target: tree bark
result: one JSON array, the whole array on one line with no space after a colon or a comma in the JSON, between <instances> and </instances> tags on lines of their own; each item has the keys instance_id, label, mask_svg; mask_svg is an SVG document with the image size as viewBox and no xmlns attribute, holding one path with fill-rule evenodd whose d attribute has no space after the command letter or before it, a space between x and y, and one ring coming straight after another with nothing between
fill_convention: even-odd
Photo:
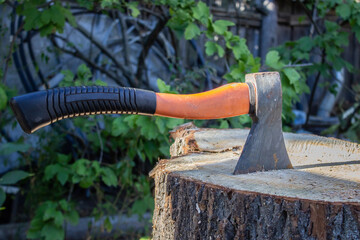
<instances>
[{"instance_id":1,"label":"tree bark","mask_svg":"<svg viewBox=\"0 0 360 240\"><path fill-rule=\"evenodd\" d=\"M234 129L236 130L198 129L194 125L188 124L172 132L175 141L171 148L172 159L160 161L150 174L155 180L155 208L153 218L153 239L360 239L360 145L336 139L297 134L284 134L287 151L294 167L290 170L281 170L238 175L232 174L249 130Z\"/></svg>"}]
</instances>

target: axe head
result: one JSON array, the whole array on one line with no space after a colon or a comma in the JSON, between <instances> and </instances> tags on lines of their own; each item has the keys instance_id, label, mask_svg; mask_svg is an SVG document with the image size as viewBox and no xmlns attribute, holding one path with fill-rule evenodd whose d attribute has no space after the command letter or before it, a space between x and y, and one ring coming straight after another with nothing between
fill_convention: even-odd
<instances>
[{"instance_id":1,"label":"axe head","mask_svg":"<svg viewBox=\"0 0 360 240\"><path fill-rule=\"evenodd\" d=\"M253 122L252 126L235 169L234 174L241 174L262 171L293 168L288 156L285 146L282 130L282 95L280 75L276 72L268 72L264 73L256 73L246 75L246 82L249 86L250 92L250 112Z\"/></svg>"}]
</instances>

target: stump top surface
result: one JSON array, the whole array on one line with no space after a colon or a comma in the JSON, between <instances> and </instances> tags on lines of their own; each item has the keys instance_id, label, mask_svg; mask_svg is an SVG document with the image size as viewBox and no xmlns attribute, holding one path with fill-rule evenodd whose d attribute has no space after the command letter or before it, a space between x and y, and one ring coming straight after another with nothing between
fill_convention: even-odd
<instances>
[{"instance_id":1,"label":"stump top surface","mask_svg":"<svg viewBox=\"0 0 360 240\"><path fill-rule=\"evenodd\" d=\"M358 144L331 138L326 138L312 135L284 133L285 144L294 169L280 170L237 175L232 175L246 139L248 130L236 129L223 130L213 129L199 129L192 126L172 132L175 141L171 148L172 159L161 161L151 174L155 174L158 171L166 171L183 177L229 189L246 192L263 193L261 194L281 196L285 198L300 199L306 199L317 201L360 204L360 145Z\"/></svg>"}]
</instances>

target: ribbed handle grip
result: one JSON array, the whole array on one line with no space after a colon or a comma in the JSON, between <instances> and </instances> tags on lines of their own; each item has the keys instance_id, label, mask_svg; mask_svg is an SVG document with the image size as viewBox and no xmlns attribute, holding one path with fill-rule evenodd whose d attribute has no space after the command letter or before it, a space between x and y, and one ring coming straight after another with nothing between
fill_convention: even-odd
<instances>
[{"instance_id":1,"label":"ribbed handle grip","mask_svg":"<svg viewBox=\"0 0 360 240\"><path fill-rule=\"evenodd\" d=\"M31 133L42 127L63 119L68 118L85 115L98 114L154 114L156 109L156 94L150 91L130 88L94 86L86 87L68 87L58 88L26 94L21 96L14 97L11 101L11 106L14 111L15 115L24 131L28 133Z\"/></svg>"}]
</instances>

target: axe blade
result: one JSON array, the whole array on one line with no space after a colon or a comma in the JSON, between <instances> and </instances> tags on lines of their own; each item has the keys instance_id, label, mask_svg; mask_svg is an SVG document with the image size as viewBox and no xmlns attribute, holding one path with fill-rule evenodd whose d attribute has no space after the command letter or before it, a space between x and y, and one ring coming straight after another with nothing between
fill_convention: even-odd
<instances>
[{"instance_id":1,"label":"axe blade","mask_svg":"<svg viewBox=\"0 0 360 240\"><path fill-rule=\"evenodd\" d=\"M234 174L241 174L259 171L264 171L282 169L288 169L293 168L286 150L282 130L282 123L281 119L282 109L282 99L281 82L279 73L275 72L268 72L264 73L256 73L246 75L246 83L254 86L250 88L250 94L253 98L255 105L254 113L252 114L253 124L250 131L244 146L240 157L235 168Z\"/></svg>"}]
</instances>

